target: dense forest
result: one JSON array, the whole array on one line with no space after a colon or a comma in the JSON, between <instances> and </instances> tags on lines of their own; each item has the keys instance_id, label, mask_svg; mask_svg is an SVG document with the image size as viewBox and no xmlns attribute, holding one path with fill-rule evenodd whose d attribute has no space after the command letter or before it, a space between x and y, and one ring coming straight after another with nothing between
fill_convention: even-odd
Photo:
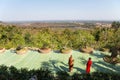
<instances>
[{"instance_id":1,"label":"dense forest","mask_svg":"<svg viewBox=\"0 0 120 80\"><path fill-rule=\"evenodd\" d=\"M27 27L19 27L12 25L0 25L0 47L2 48L4 47L8 49L10 48L14 48L18 46L36 47L43 47L41 46L46 45L52 48L53 49L61 49L63 47L69 47L73 49L79 49L81 47L89 46L94 48L96 49L105 47L108 48L116 46L120 46L120 38L119 33L120 35L120 30L118 22L113 22L112 27L113 28L100 28L86 29L82 30L80 29L76 30L67 28L68 29L59 29L45 28Z\"/></svg>"}]
</instances>

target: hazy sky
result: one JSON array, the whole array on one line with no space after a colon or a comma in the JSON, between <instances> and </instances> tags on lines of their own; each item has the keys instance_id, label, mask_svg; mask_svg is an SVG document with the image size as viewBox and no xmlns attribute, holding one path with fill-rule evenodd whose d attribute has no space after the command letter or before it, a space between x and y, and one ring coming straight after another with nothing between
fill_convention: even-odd
<instances>
[{"instance_id":1,"label":"hazy sky","mask_svg":"<svg viewBox=\"0 0 120 80\"><path fill-rule=\"evenodd\" d=\"M37 20L120 20L120 0L0 0L0 20L3 21L16 21Z\"/></svg>"}]
</instances>

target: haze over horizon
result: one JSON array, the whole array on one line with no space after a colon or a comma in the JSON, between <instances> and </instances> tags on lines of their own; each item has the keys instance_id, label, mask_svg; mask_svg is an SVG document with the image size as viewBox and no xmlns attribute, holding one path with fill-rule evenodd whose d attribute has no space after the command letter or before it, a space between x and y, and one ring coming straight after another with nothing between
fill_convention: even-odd
<instances>
[{"instance_id":1,"label":"haze over horizon","mask_svg":"<svg viewBox=\"0 0 120 80\"><path fill-rule=\"evenodd\" d=\"M120 0L1 0L0 5L0 21L31 21L53 20L120 20Z\"/></svg>"}]
</instances>

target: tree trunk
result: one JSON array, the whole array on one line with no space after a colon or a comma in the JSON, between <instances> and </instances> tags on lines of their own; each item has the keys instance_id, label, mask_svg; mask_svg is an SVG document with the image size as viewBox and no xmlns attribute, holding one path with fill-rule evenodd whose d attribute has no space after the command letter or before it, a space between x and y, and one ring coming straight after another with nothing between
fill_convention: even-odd
<instances>
[{"instance_id":1,"label":"tree trunk","mask_svg":"<svg viewBox=\"0 0 120 80\"><path fill-rule=\"evenodd\" d=\"M118 56L118 52L117 48L114 47L110 49L110 51L112 54L111 53L111 58L116 58Z\"/></svg>"}]
</instances>

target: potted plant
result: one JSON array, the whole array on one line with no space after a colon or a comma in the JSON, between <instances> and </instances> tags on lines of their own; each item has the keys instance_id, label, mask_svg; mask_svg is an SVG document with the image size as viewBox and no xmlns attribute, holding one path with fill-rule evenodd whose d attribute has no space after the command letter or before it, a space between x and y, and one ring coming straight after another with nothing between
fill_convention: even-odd
<instances>
[{"instance_id":1,"label":"potted plant","mask_svg":"<svg viewBox=\"0 0 120 80\"><path fill-rule=\"evenodd\" d=\"M22 55L20 54L24 54L28 51L27 47L20 47L20 46L16 48L16 53Z\"/></svg>"},{"instance_id":2,"label":"potted plant","mask_svg":"<svg viewBox=\"0 0 120 80\"><path fill-rule=\"evenodd\" d=\"M50 53L52 49L51 49L49 45L43 45L43 47L38 49L38 52L43 53Z\"/></svg>"},{"instance_id":3,"label":"potted plant","mask_svg":"<svg viewBox=\"0 0 120 80\"><path fill-rule=\"evenodd\" d=\"M91 53L89 54L93 53L93 51L94 49L90 47L85 46L87 47L83 48L80 48L80 51L86 53Z\"/></svg>"},{"instance_id":4,"label":"potted plant","mask_svg":"<svg viewBox=\"0 0 120 80\"><path fill-rule=\"evenodd\" d=\"M109 52L111 50L107 48L101 48L98 50L105 52Z\"/></svg>"},{"instance_id":5,"label":"potted plant","mask_svg":"<svg viewBox=\"0 0 120 80\"><path fill-rule=\"evenodd\" d=\"M110 49L111 55L108 55L104 56L103 60L106 62L114 64L120 63L120 56L119 58L120 54L120 47L113 47Z\"/></svg>"},{"instance_id":6,"label":"potted plant","mask_svg":"<svg viewBox=\"0 0 120 80\"><path fill-rule=\"evenodd\" d=\"M63 47L60 51L61 53L66 54L73 52L72 51L72 49L70 48Z\"/></svg>"},{"instance_id":7,"label":"potted plant","mask_svg":"<svg viewBox=\"0 0 120 80\"><path fill-rule=\"evenodd\" d=\"M0 48L0 53L3 53L5 50L5 48Z\"/></svg>"}]
</instances>

